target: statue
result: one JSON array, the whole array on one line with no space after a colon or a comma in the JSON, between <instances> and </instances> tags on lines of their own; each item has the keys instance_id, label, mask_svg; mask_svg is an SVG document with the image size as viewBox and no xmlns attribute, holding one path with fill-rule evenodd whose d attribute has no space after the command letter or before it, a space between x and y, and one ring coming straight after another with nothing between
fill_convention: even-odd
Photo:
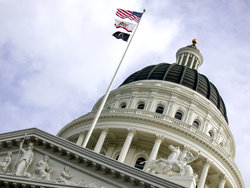
<instances>
[{"instance_id":1,"label":"statue","mask_svg":"<svg viewBox=\"0 0 250 188\"><path fill-rule=\"evenodd\" d=\"M198 176L197 175L193 173L193 169L192 168L188 163L190 163L198 158L199 154L199 152L197 156L193 156L191 152L186 149L182 151L177 147L170 145L169 148L172 152L168 157L167 159L160 158L160 159L149 161L144 171L149 172L155 174L162 174L170 176L174 175L187 176L192 176L196 178Z\"/></svg>"},{"instance_id":2,"label":"statue","mask_svg":"<svg viewBox=\"0 0 250 188\"><path fill-rule=\"evenodd\" d=\"M179 147L174 147L173 145L169 145L169 147L168 147L172 152L168 157L167 161L168 160L170 162L175 162L181 151Z\"/></svg>"},{"instance_id":3,"label":"statue","mask_svg":"<svg viewBox=\"0 0 250 188\"><path fill-rule=\"evenodd\" d=\"M28 169L33 160L34 155L33 152L33 144L31 143L29 143L28 148L27 150L23 149L23 147L24 139L23 139L20 144L20 151L18 152L21 152L22 156L19 158L15 168L15 173L13 173L17 176L22 176L31 177L30 173L27 172ZM19 157L19 153L18 155L17 159Z\"/></svg>"},{"instance_id":4,"label":"statue","mask_svg":"<svg viewBox=\"0 0 250 188\"><path fill-rule=\"evenodd\" d=\"M50 167L48 163L49 161L49 157L46 155L45 155L42 160L39 161L36 166L37 166L34 173L32 178L35 179L41 180L45 180L50 181L51 179L50 174L53 168L54 167Z\"/></svg>"},{"instance_id":5,"label":"statue","mask_svg":"<svg viewBox=\"0 0 250 188\"><path fill-rule=\"evenodd\" d=\"M8 152L7 156L4 158L3 162L0 162L0 173L7 173L9 165L10 165L12 158L12 152Z\"/></svg>"},{"instance_id":6,"label":"statue","mask_svg":"<svg viewBox=\"0 0 250 188\"><path fill-rule=\"evenodd\" d=\"M76 183L71 180L73 177L73 175L69 174L69 167L67 166L65 166L63 171L62 171L60 176L56 179L56 183L70 185L76 185Z\"/></svg>"}]
</instances>

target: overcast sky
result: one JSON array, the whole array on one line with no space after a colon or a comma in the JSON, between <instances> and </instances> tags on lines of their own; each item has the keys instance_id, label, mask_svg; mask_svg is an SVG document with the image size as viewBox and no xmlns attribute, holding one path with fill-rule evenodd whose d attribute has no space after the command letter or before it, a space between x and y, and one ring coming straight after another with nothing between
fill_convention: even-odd
<instances>
[{"instance_id":1,"label":"overcast sky","mask_svg":"<svg viewBox=\"0 0 250 188\"><path fill-rule=\"evenodd\" d=\"M206 75L219 91L226 105L230 128L234 136L236 144L236 162L242 174L246 187L250 187L250 152L249 148L250 144L250 79L250 3L246 0L191 0L187 1L167 0L111 0L107 1L99 0L88 1L84 0L0 0L0 113L1 133L34 127L55 134L66 124L76 118L90 111L95 103L105 92L126 46L125 42L116 39L111 35L115 32L114 21L116 9L120 8L137 11L147 10L143 17L139 27L126 56L114 86L115 89L132 73L146 66L163 62L174 63L177 49L190 44L193 38L197 38L198 42L197 46L203 55L204 63L199 72Z\"/></svg>"}]
</instances>

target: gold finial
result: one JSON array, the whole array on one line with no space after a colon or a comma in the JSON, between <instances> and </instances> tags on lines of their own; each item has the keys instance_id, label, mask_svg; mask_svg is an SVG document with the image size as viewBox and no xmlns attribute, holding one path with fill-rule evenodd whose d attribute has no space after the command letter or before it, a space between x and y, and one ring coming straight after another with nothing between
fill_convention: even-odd
<instances>
[{"instance_id":1,"label":"gold finial","mask_svg":"<svg viewBox=\"0 0 250 188\"><path fill-rule=\"evenodd\" d=\"M193 39L192 42L194 47L198 42L197 39Z\"/></svg>"},{"instance_id":2,"label":"gold finial","mask_svg":"<svg viewBox=\"0 0 250 188\"><path fill-rule=\"evenodd\" d=\"M187 47L193 48L199 51L197 47L196 46L197 42L198 43L197 39L193 39L192 41L192 45L188 45Z\"/></svg>"}]
</instances>

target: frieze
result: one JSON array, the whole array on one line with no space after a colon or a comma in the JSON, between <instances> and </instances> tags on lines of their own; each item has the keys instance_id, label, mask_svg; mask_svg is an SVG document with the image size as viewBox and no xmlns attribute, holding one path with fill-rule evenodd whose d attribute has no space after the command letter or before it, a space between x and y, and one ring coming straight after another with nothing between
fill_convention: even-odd
<instances>
[{"instance_id":1,"label":"frieze","mask_svg":"<svg viewBox=\"0 0 250 188\"><path fill-rule=\"evenodd\" d=\"M95 187L99 188L110 187L117 187L123 180L128 187L138 186L167 187L180 187L168 181L155 178L142 171L138 172L138 170L86 149L80 147L68 141L46 133L37 129L29 129L22 131L17 131L12 134L8 133L0 135L0 139L4 138L3 147L0 151L0 166L1 170L0 177L0 184L6 182L10 185L15 184L12 177L17 177L13 179L21 179L19 181L34 184L43 184L54 185L50 187L56 187L56 184L75 187ZM10 142L12 146L10 149L6 143L6 141ZM109 179L115 176L117 179ZM7 179L12 179L11 182Z\"/></svg>"}]
</instances>

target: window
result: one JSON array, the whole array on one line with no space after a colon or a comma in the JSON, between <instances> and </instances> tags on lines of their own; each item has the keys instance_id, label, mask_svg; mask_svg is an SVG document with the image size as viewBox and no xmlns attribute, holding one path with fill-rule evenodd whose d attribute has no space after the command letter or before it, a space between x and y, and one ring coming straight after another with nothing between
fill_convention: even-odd
<instances>
[{"instance_id":1,"label":"window","mask_svg":"<svg viewBox=\"0 0 250 188\"><path fill-rule=\"evenodd\" d=\"M145 158L141 157L137 159L136 164L135 164L135 168L137 168L143 170L145 164L145 162L146 161ZM144 162L144 163L143 162ZM143 164L142 164L143 163Z\"/></svg>"},{"instance_id":2,"label":"window","mask_svg":"<svg viewBox=\"0 0 250 188\"><path fill-rule=\"evenodd\" d=\"M178 112L175 114L175 118L179 120L181 120L183 115L181 114L183 113Z\"/></svg>"},{"instance_id":3,"label":"window","mask_svg":"<svg viewBox=\"0 0 250 188\"><path fill-rule=\"evenodd\" d=\"M120 106L120 108L126 108L126 103L121 103Z\"/></svg>"},{"instance_id":4,"label":"window","mask_svg":"<svg viewBox=\"0 0 250 188\"><path fill-rule=\"evenodd\" d=\"M119 156L119 153L115 158L115 160L118 160Z\"/></svg>"},{"instance_id":5,"label":"window","mask_svg":"<svg viewBox=\"0 0 250 188\"><path fill-rule=\"evenodd\" d=\"M199 122L195 120L192 125L197 128L199 128Z\"/></svg>"},{"instance_id":6,"label":"window","mask_svg":"<svg viewBox=\"0 0 250 188\"><path fill-rule=\"evenodd\" d=\"M137 109L144 109L144 105L145 107L144 103L140 103L137 107Z\"/></svg>"},{"instance_id":7,"label":"window","mask_svg":"<svg viewBox=\"0 0 250 188\"><path fill-rule=\"evenodd\" d=\"M163 114L164 108L161 106L159 106L157 107L155 112L158 113Z\"/></svg>"},{"instance_id":8,"label":"window","mask_svg":"<svg viewBox=\"0 0 250 188\"><path fill-rule=\"evenodd\" d=\"M214 136L214 134L212 130L211 129L208 133L211 138L215 137Z\"/></svg>"}]
</instances>

